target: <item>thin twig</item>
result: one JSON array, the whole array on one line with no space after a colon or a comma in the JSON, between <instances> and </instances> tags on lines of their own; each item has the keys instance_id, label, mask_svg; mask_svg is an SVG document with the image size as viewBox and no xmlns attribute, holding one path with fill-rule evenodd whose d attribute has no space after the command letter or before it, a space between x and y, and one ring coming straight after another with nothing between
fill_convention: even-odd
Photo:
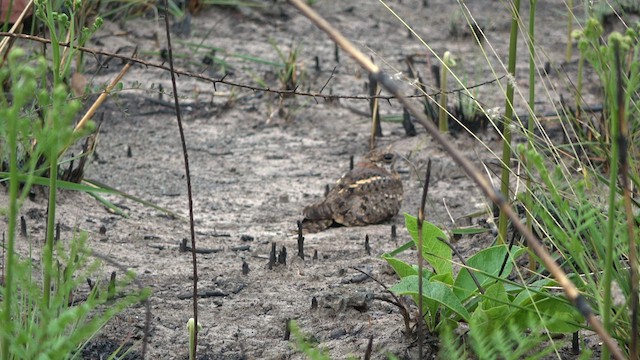
<instances>
[{"instance_id":1,"label":"thin twig","mask_svg":"<svg viewBox=\"0 0 640 360\"><path fill-rule=\"evenodd\" d=\"M425 181L420 204L418 211L417 223L418 237L417 251L418 261L418 309L419 315L418 324L418 347L419 359L423 358L424 327L423 302L423 268L424 264L423 253L423 233L424 211L429 187L429 183L431 172L431 159L428 159L427 168L425 176Z\"/></svg>"},{"instance_id":2,"label":"thin twig","mask_svg":"<svg viewBox=\"0 0 640 360\"><path fill-rule=\"evenodd\" d=\"M404 301L397 296L383 283L379 280L363 270L356 267L351 268L363 274L377 283L387 292L389 293L394 300L375 297L378 299L392 304L398 307L404 320L406 332L405 336L411 336L410 313L405 301Z\"/></svg>"},{"instance_id":3,"label":"thin twig","mask_svg":"<svg viewBox=\"0 0 640 360\"><path fill-rule=\"evenodd\" d=\"M185 136L182 123L180 106L176 81L176 73L174 69L170 30L168 6L168 0L164 0L164 10L165 26L167 41L169 68L171 76L175 106L176 118L179 130L183 154L184 158L185 174L186 179L188 196L189 218L191 244L193 282L193 306L194 334L193 349L189 349L196 359L197 357L198 319L198 308L197 304L198 294L198 280L197 267L196 244L194 223L193 200L188 154Z\"/></svg>"},{"instance_id":4,"label":"thin twig","mask_svg":"<svg viewBox=\"0 0 640 360\"><path fill-rule=\"evenodd\" d=\"M423 112L400 93L400 89L390 76L383 72L374 64L347 39L305 3L301 0L289 0L294 6L317 26L331 37L334 41L366 70L374 74L378 79L379 83L391 93L395 95L397 100L402 103L431 136L452 158L481 189L485 195L502 210L512 222L515 229L524 236L528 244L543 262L549 271L563 288L566 296L586 319L592 328L600 337L606 347L610 349L614 357L621 360L625 358L615 341L602 326L601 322L597 319L585 298L557 264L538 239L520 220L518 216L505 199L503 195L492 186L490 182L461 152L456 149L454 144L445 137L432 122L427 119Z\"/></svg>"},{"instance_id":5,"label":"thin twig","mask_svg":"<svg viewBox=\"0 0 640 360\"><path fill-rule=\"evenodd\" d=\"M509 256L515 243L517 232L513 232L512 236L509 242L508 248L502 263L499 271L498 276L502 276L503 272L506 268L507 263L509 259ZM534 262L535 260L531 255L530 260L530 262L532 258ZM532 271L536 269L531 269Z\"/></svg>"},{"instance_id":6,"label":"thin twig","mask_svg":"<svg viewBox=\"0 0 640 360\"><path fill-rule=\"evenodd\" d=\"M334 67L329 77L324 84L320 89L318 93L322 93L322 92L333 78L337 67Z\"/></svg>"}]
</instances>

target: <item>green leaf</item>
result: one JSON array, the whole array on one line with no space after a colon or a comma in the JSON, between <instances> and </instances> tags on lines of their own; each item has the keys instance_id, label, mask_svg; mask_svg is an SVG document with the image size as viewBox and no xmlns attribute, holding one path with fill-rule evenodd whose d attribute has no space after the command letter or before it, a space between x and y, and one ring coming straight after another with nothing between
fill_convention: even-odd
<instances>
[{"instance_id":1,"label":"green leaf","mask_svg":"<svg viewBox=\"0 0 640 360\"><path fill-rule=\"evenodd\" d=\"M424 279L422 292L423 298L436 302L456 313L466 321L471 317L469 313L447 285L439 282L432 282L427 279ZM418 275L413 275L404 278L397 284L389 289L393 292L399 295L411 295L415 297L419 296L418 291Z\"/></svg>"},{"instance_id":2,"label":"green leaf","mask_svg":"<svg viewBox=\"0 0 640 360\"><path fill-rule=\"evenodd\" d=\"M550 332L557 333L574 333L582 328L578 325L584 322L584 319L577 309L562 299L555 297L550 297L540 302L537 303L538 310L544 315L545 326Z\"/></svg>"},{"instance_id":3,"label":"green leaf","mask_svg":"<svg viewBox=\"0 0 640 360\"><path fill-rule=\"evenodd\" d=\"M388 262L401 279L408 276L413 275L417 275L418 272L409 264L403 261L393 257L391 257L386 254L385 253L382 257Z\"/></svg>"},{"instance_id":4,"label":"green leaf","mask_svg":"<svg viewBox=\"0 0 640 360\"><path fill-rule=\"evenodd\" d=\"M385 254L392 257L397 255L405 251L406 250L411 248L415 246L414 242L415 241L411 240L395 249L390 252Z\"/></svg>"},{"instance_id":5,"label":"green leaf","mask_svg":"<svg viewBox=\"0 0 640 360\"><path fill-rule=\"evenodd\" d=\"M484 309L488 309L501 306L510 303L509 298L503 283L496 283L489 286L485 291L483 299L479 306Z\"/></svg>"},{"instance_id":6,"label":"green leaf","mask_svg":"<svg viewBox=\"0 0 640 360\"><path fill-rule=\"evenodd\" d=\"M508 305L510 303L508 295L503 283L494 283L485 289L485 292L479 304L471 316L470 326L473 323L473 327L479 329L481 328L483 332L491 332L505 324L507 320L513 313L512 307Z\"/></svg>"},{"instance_id":7,"label":"green leaf","mask_svg":"<svg viewBox=\"0 0 640 360\"><path fill-rule=\"evenodd\" d=\"M455 329L457 328L459 324L456 320L449 318L444 318L436 327L435 329L437 333L441 334L444 329L447 328L451 329ZM458 358L456 357L449 357L452 358Z\"/></svg>"},{"instance_id":8,"label":"green leaf","mask_svg":"<svg viewBox=\"0 0 640 360\"><path fill-rule=\"evenodd\" d=\"M61 180L58 180L56 184L61 189L78 191L87 192L98 192L112 194L117 194L116 190L104 188L99 188L87 185L80 184ZM19 181L24 182L31 180L33 184L44 186L49 186L50 182L49 178L45 177L37 176L33 175L31 176L23 174L18 174ZM0 182L5 181L3 180L9 178L9 172L0 172Z\"/></svg>"},{"instance_id":9,"label":"green leaf","mask_svg":"<svg viewBox=\"0 0 640 360\"><path fill-rule=\"evenodd\" d=\"M401 278L412 275L418 275L418 268L416 265L412 265L401 260L393 257L388 254L383 254L382 257L384 259L389 263L397 274ZM427 269L423 269L423 276L428 279L434 274Z\"/></svg>"},{"instance_id":10,"label":"green leaf","mask_svg":"<svg viewBox=\"0 0 640 360\"><path fill-rule=\"evenodd\" d=\"M536 293L524 291L513 301L523 308L527 308L519 310L515 315L516 321L526 321L525 316L532 312L540 314L547 330L556 333L569 333L577 331L582 328L580 325L584 320L580 313L570 304L564 299L549 293L540 292Z\"/></svg>"},{"instance_id":11,"label":"green leaf","mask_svg":"<svg viewBox=\"0 0 640 360\"><path fill-rule=\"evenodd\" d=\"M544 287L556 286L560 286L555 280L551 279L547 279L543 278L535 281L527 286L524 290L521 285L520 287L519 285L518 294L513 301L514 304L525 307L530 305L532 296L535 297L546 291ZM540 299L540 297L536 298Z\"/></svg>"},{"instance_id":12,"label":"green leaf","mask_svg":"<svg viewBox=\"0 0 640 360\"><path fill-rule=\"evenodd\" d=\"M477 331L487 332L489 333L495 331L495 329L500 328L506 321L510 314L508 305L501 305L486 309L479 307L473 312L469 325L472 330L477 328Z\"/></svg>"},{"instance_id":13,"label":"green leaf","mask_svg":"<svg viewBox=\"0 0 640 360\"><path fill-rule=\"evenodd\" d=\"M169 210L142 199L117 190L99 182L85 178L81 184L67 181L59 180L56 183L57 187L61 189L86 192L94 197L108 208L115 213L122 215L126 217L127 215L105 199L97 194L102 193L117 195L131 200L165 213L175 218L184 219L183 217ZM18 174L19 181L24 182L30 181L34 184L44 186L49 186L49 178L34 175ZM9 172L0 172L0 183L8 180L9 176Z\"/></svg>"},{"instance_id":14,"label":"green leaf","mask_svg":"<svg viewBox=\"0 0 640 360\"><path fill-rule=\"evenodd\" d=\"M498 245L482 250L467 260L467 265L475 270L474 274L479 283L484 287L490 283L496 281L507 252L507 245ZM465 300L478 291L477 286L467 269L462 269L458 274L454 284L454 292L461 300ZM512 267L513 259L508 259L505 268L500 277L505 278L511 273ZM513 258L520 256L526 249L514 245L511 251Z\"/></svg>"},{"instance_id":15,"label":"green leaf","mask_svg":"<svg viewBox=\"0 0 640 360\"><path fill-rule=\"evenodd\" d=\"M437 281L445 284L449 286L450 287L452 286L454 282L453 275L452 273L444 273L446 274L441 274L433 275L430 279L430 281Z\"/></svg>"},{"instance_id":16,"label":"green leaf","mask_svg":"<svg viewBox=\"0 0 640 360\"><path fill-rule=\"evenodd\" d=\"M434 268L436 274L452 273L452 251L450 247L437 238L447 239L448 238L444 232L436 226L430 223L425 221L422 227L422 239L423 237L422 251L424 259ZM414 240L417 247L418 241L417 218L405 213L405 221L407 229Z\"/></svg>"}]
</instances>

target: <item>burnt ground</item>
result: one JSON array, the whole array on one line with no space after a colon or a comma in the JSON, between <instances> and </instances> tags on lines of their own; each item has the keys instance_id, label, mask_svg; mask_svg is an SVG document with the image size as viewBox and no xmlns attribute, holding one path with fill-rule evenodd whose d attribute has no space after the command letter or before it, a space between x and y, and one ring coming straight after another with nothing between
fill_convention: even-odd
<instances>
[{"instance_id":1,"label":"burnt ground","mask_svg":"<svg viewBox=\"0 0 640 360\"><path fill-rule=\"evenodd\" d=\"M357 160L367 152L370 129L367 100L329 100L300 96L282 98L273 93L208 83L181 75L178 84L192 176L197 247L217 250L198 256L199 288L214 295L199 300L199 320L203 327L199 339L200 359L281 359L302 357L285 338L285 324L291 318L335 358L361 357L372 335L374 358L385 358L388 353L411 359L417 358L415 343L404 336L402 319L396 307L378 298L388 297L383 288L354 269L362 269L389 287L398 280L380 256L409 240L401 213L416 214L428 158L434 165L426 214L428 220L446 229L486 220L486 215L467 220L461 217L490 207L478 189L418 125L417 136L408 137L399 122L384 121L379 146L390 145L406 159L398 164L406 194L400 215L388 223L356 228L336 228L305 236L305 260L296 257L296 223L304 206L322 198L325 188L349 169L350 155ZM87 231L93 250L136 272L140 281L154 291L150 299L152 315L148 359L187 359L188 336L185 329L192 310L192 300L180 298L192 290L191 253L179 251L179 243L189 236L187 197L182 154L172 103L169 73L137 65L125 76L123 89L113 95L105 106L96 155L88 167L86 176L180 214L181 220L115 195L106 197L125 210L129 217L112 214L87 194L61 191L58 217L62 227L62 239L70 239L77 230ZM259 80L277 90L277 67L235 57L241 54L281 63L271 40L287 55L291 48L299 48L300 92L317 92L326 85L322 94L367 96L367 75L342 52L336 62L333 43L286 3L269 4L266 8L206 8L190 20L191 33L179 35L175 25L173 41L178 67L216 79L227 73L224 81L260 87ZM424 81L433 94L435 81L428 67L437 60L380 3L369 1L340 2L319 1L313 6L391 74L406 73L405 57L414 54ZM488 63L466 26L459 5L452 1L432 0L427 8L418 0L390 4L439 55L450 50L458 59L457 74L469 85L488 82L473 91L486 109L505 107L499 92L507 81L494 82ZM555 109L561 93L567 98L577 63L563 63L566 7L559 2L539 5L537 23L541 64L550 62L550 74L539 81L539 113ZM140 57L159 64L164 41L163 22L151 15L108 21L89 45L112 52L121 47L125 53L137 46ZM511 17L502 2L478 0L465 4L484 30L486 55L500 77L505 71L499 61L505 62ZM91 346L85 357L97 359L114 344L137 342L142 336L144 307L131 307L108 324ZM481 142L464 133L449 136L458 148L493 176L499 162L493 153L503 146L493 129L478 133ZM31 240L42 239L47 196L38 191L35 199L26 201L22 212L28 222ZM122 67L115 59L103 70L89 57L86 77L96 88L109 81ZM491 244L490 234L461 238L456 244L466 257ZM287 264L269 270L267 266L272 242L288 250ZM527 58L518 60L517 86L522 96L527 96ZM211 47L222 48L215 55L230 64L230 69L201 62ZM381 102L381 115L402 115L402 108L394 100ZM365 252L364 237L368 236L372 253ZM397 238L391 239L391 224L397 225ZM242 275L243 261L249 266L249 274ZM105 263L105 278L114 267ZM310 309L314 296L319 309ZM319 59L320 69L315 69L315 57ZM527 53L521 38L521 54ZM415 257L411 250L403 256Z\"/></svg>"}]
</instances>

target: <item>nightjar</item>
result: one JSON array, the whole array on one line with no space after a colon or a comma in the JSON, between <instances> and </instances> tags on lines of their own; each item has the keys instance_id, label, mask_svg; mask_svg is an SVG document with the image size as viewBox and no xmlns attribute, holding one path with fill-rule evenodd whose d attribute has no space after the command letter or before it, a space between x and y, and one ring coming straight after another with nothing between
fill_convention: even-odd
<instances>
[{"instance_id":1,"label":"nightjar","mask_svg":"<svg viewBox=\"0 0 640 360\"><path fill-rule=\"evenodd\" d=\"M403 187L399 176L394 169L396 154L387 150L374 150L366 155L362 162L356 164L354 168L341 177L321 202L306 207L303 211L304 219L302 223L305 232L316 232L321 231L335 224L346 226L360 226L381 223L397 215L401 206L403 195Z\"/></svg>"}]
</instances>

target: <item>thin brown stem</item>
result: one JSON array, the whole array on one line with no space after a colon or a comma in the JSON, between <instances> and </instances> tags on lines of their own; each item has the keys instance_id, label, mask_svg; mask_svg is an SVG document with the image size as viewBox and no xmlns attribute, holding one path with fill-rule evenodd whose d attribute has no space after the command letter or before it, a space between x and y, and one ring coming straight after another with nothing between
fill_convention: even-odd
<instances>
[{"instance_id":1,"label":"thin brown stem","mask_svg":"<svg viewBox=\"0 0 640 360\"><path fill-rule=\"evenodd\" d=\"M193 302L194 336L193 347L189 352L197 359L198 318L198 308L197 304L198 296L198 283L197 264L196 245L193 206L193 198L189 164L188 154L181 116L176 79L176 73L174 69L169 20L168 4L168 0L164 0L164 5L165 11L164 15L165 21L165 27L167 39L168 59L173 91L177 121L183 153L188 196L189 218L191 244L193 284Z\"/></svg>"},{"instance_id":2,"label":"thin brown stem","mask_svg":"<svg viewBox=\"0 0 640 360\"><path fill-rule=\"evenodd\" d=\"M425 176L425 180L419 209L418 210L417 224L418 236L417 252L418 260L418 307L419 317L417 325L418 325L418 345L419 359L423 359L424 326L423 301L423 269L424 263L423 252L423 239L422 234L424 218L424 211L426 204L426 200L428 192L431 169L431 159L429 159Z\"/></svg>"}]
</instances>

